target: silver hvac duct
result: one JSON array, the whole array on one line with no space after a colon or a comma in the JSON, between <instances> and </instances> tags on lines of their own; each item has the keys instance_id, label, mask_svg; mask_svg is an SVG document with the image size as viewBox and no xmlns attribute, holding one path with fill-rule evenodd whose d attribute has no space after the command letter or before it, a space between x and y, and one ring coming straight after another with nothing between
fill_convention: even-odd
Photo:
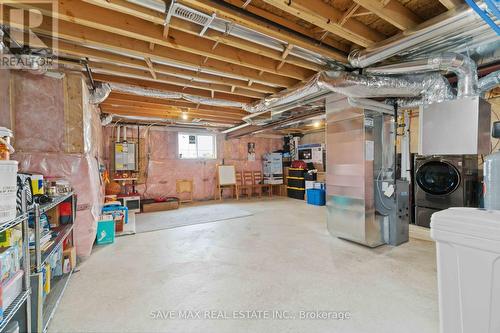
<instances>
[{"instance_id":1,"label":"silver hvac duct","mask_svg":"<svg viewBox=\"0 0 500 333\"><path fill-rule=\"evenodd\" d=\"M244 103L237 102L220 99L216 99L187 94L172 92L164 91L160 90L128 85L124 84L114 83L110 83L111 90L114 91L132 94L142 96L163 99L182 99L193 103L223 107L232 107L245 109L248 106Z\"/></svg>"},{"instance_id":2,"label":"silver hvac duct","mask_svg":"<svg viewBox=\"0 0 500 333\"><path fill-rule=\"evenodd\" d=\"M105 101L108 97L111 92L111 88L110 84L106 83L98 83L96 87L92 92L91 90L90 98L89 100L91 104L99 104Z\"/></svg>"},{"instance_id":3,"label":"silver hvac duct","mask_svg":"<svg viewBox=\"0 0 500 333\"><path fill-rule=\"evenodd\" d=\"M168 23L172 17L174 17L200 25L200 35L204 34L208 28L232 36L239 38L282 52L286 49L287 45L285 41L280 40L250 29L226 19L219 18L215 14L209 15L185 5L176 2L172 0L170 7L168 9L163 1L147 0L126 0L129 2L160 12L165 14L165 23ZM322 56L322 55L294 45L289 54L322 66L336 64L335 60Z\"/></svg>"},{"instance_id":4,"label":"silver hvac duct","mask_svg":"<svg viewBox=\"0 0 500 333\"><path fill-rule=\"evenodd\" d=\"M218 123L206 122L186 122L180 121L176 119L170 118L147 117L141 116L135 116L123 115L111 114L112 117L115 118L131 120L149 122L177 125L194 126L202 126L225 127L229 127L232 125Z\"/></svg>"},{"instance_id":5,"label":"silver hvac duct","mask_svg":"<svg viewBox=\"0 0 500 333\"><path fill-rule=\"evenodd\" d=\"M348 104L354 107L377 112L394 116L394 106L389 105L385 103L378 102L371 99L357 98L353 98L349 97L347 100Z\"/></svg>"},{"instance_id":6,"label":"silver hvac duct","mask_svg":"<svg viewBox=\"0 0 500 333\"><path fill-rule=\"evenodd\" d=\"M366 68L365 72L368 74L379 75L410 74L408 73L422 73L432 71L449 71L455 73L458 79L457 92L457 98L477 96L477 70L475 62L465 55L454 53L445 53L440 55L424 59L384 66Z\"/></svg>"},{"instance_id":7,"label":"silver hvac duct","mask_svg":"<svg viewBox=\"0 0 500 333\"><path fill-rule=\"evenodd\" d=\"M479 80L478 84L478 88L479 92L483 94L499 85L500 85L500 70L491 73Z\"/></svg>"},{"instance_id":8,"label":"silver hvac duct","mask_svg":"<svg viewBox=\"0 0 500 333\"><path fill-rule=\"evenodd\" d=\"M295 107L299 104L304 105L308 103L304 100L318 99L323 97L332 92L350 97L363 98L390 97L422 97L422 101L427 104L434 103L454 98L451 88L447 80L443 76L438 73L426 73L411 75L403 75L391 77L363 75L341 71L326 71L317 74L308 82L266 98L258 102L247 108L247 111L254 112L259 112L281 110L291 106Z\"/></svg>"},{"instance_id":9,"label":"silver hvac duct","mask_svg":"<svg viewBox=\"0 0 500 333\"><path fill-rule=\"evenodd\" d=\"M355 50L350 53L348 58L351 65L357 68L364 68L387 59L396 55L409 58L431 53L441 53L445 51L450 51L459 52L465 49L469 49L492 42L497 41L498 37L492 29L470 8L466 5L463 5L433 18L411 29L408 29L392 37L363 50ZM479 5L484 9L484 4Z\"/></svg>"}]
</instances>

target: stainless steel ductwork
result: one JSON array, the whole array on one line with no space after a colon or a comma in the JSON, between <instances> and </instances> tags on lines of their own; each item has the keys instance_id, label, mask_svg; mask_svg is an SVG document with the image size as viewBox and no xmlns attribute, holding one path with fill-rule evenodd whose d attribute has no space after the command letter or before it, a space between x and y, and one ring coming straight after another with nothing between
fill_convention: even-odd
<instances>
[{"instance_id":1,"label":"stainless steel ductwork","mask_svg":"<svg viewBox=\"0 0 500 333\"><path fill-rule=\"evenodd\" d=\"M187 122L172 118L147 117L139 116L120 115L114 114L109 114L114 119L122 119L140 122L151 122L155 123L169 125L167 124L175 125L179 125L195 127L204 127L208 126L213 127L221 127L226 128L231 126L231 125L219 123L207 122Z\"/></svg>"},{"instance_id":2,"label":"stainless steel ductwork","mask_svg":"<svg viewBox=\"0 0 500 333\"><path fill-rule=\"evenodd\" d=\"M418 73L422 73L432 71L447 71L452 72L458 77L457 92L457 97L461 98L477 96L477 87L478 83L477 74L477 70L475 62L465 55L454 53L445 53L443 54L424 59L390 65L368 68L364 71L368 74L379 75L386 75Z\"/></svg>"},{"instance_id":3,"label":"stainless steel ductwork","mask_svg":"<svg viewBox=\"0 0 500 333\"><path fill-rule=\"evenodd\" d=\"M463 5L433 18L411 29L408 29L392 37L363 50L355 50L351 52L348 58L351 65L357 68L364 68L395 56L405 59L413 59L446 52L457 52L470 51L474 49L493 42L498 42L498 37L494 31L470 8L466 5ZM479 5L484 9L484 4Z\"/></svg>"},{"instance_id":4,"label":"stainless steel ductwork","mask_svg":"<svg viewBox=\"0 0 500 333\"><path fill-rule=\"evenodd\" d=\"M491 73L479 80L478 84L478 88L479 92L483 94L499 85L500 85L500 70Z\"/></svg>"},{"instance_id":5,"label":"stainless steel ductwork","mask_svg":"<svg viewBox=\"0 0 500 333\"><path fill-rule=\"evenodd\" d=\"M423 102L429 104L454 98L448 82L440 73L426 73L406 76L402 75L392 77L363 75L341 71L326 71L317 74L309 81L266 98L253 105L246 108L250 112L257 112L283 110L301 105L306 105L312 101L317 101L332 92L338 93L349 97L364 98L389 97L421 97Z\"/></svg>"},{"instance_id":6,"label":"stainless steel ductwork","mask_svg":"<svg viewBox=\"0 0 500 333\"><path fill-rule=\"evenodd\" d=\"M167 8L164 1L148 0L128 0L126 1L166 14L166 24L173 17L174 17L194 23L200 26L200 35L203 35L207 29L212 29L219 32L255 43L278 51L283 52L288 46L286 42L266 35L235 23L229 20L218 17L214 14L210 15L180 3L173 1L168 9ZM319 65L325 66L329 65L338 67L338 63L332 59L298 46L294 46L291 50L289 54Z\"/></svg>"}]
</instances>

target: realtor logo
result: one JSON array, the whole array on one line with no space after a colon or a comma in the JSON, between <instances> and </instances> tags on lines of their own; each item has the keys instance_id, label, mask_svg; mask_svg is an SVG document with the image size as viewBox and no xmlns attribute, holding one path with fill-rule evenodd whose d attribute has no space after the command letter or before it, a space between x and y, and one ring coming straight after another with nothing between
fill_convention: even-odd
<instances>
[{"instance_id":1,"label":"realtor logo","mask_svg":"<svg viewBox=\"0 0 500 333\"><path fill-rule=\"evenodd\" d=\"M57 21L54 17L57 12L57 1L41 0L24 1L4 0L0 0L0 69L19 69L42 72L57 67L55 62L57 46Z\"/></svg>"}]
</instances>

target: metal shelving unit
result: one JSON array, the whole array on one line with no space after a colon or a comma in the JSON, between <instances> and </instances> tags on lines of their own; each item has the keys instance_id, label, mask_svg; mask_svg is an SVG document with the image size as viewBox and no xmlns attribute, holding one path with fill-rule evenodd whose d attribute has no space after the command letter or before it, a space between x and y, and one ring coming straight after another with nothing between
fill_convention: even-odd
<instances>
[{"instance_id":1,"label":"metal shelving unit","mask_svg":"<svg viewBox=\"0 0 500 333\"><path fill-rule=\"evenodd\" d=\"M2 232L19 225L22 224L22 235L23 253L21 269L24 271L23 282L23 290L9 306L9 307L4 310L3 318L0 322L0 332L3 332L10 321L15 317L20 320L24 319L25 323L20 323L20 327L24 327L26 332L31 333L31 316L30 305L31 301L30 268L29 237L28 216L26 198L26 191L23 189L21 200L22 198L22 211L25 212L17 216L12 220L2 224L0 227L0 232ZM21 317L20 310L25 308L25 313Z\"/></svg>"},{"instance_id":2,"label":"metal shelving unit","mask_svg":"<svg viewBox=\"0 0 500 333\"><path fill-rule=\"evenodd\" d=\"M0 332L4 330L7 325L17 312L18 312L28 299L31 291L29 290L25 290L14 300L4 312L3 320L0 324Z\"/></svg>"},{"instance_id":3,"label":"metal shelving unit","mask_svg":"<svg viewBox=\"0 0 500 333\"><path fill-rule=\"evenodd\" d=\"M63 276L51 278L51 290L44 298L43 289L43 267L50 257L61 248L65 240L72 236L73 228L73 224L76 218L76 197L72 191L66 195L54 198L52 202L44 205L35 205L34 210L35 223L34 227L35 237L35 241L34 262L32 266L32 271L31 278L33 293L31 308L33 313L32 328L32 332L46 332L49 323L53 316L72 274L72 270L68 273L61 275ZM42 214L50 210L55 208L63 202L71 200L72 206L72 218L71 223L61 225L52 229L52 233L57 233L57 235L51 239L52 244L42 252L41 235L41 226L40 219Z\"/></svg>"}]
</instances>

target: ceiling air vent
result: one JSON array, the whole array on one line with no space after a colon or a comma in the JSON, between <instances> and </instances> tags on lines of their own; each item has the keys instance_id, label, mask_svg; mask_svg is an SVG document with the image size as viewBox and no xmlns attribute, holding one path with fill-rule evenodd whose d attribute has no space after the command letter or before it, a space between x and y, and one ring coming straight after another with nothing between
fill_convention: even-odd
<instances>
[{"instance_id":1,"label":"ceiling air vent","mask_svg":"<svg viewBox=\"0 0 500 333\"><path fill-rule=\"evenodd\" d=\"M208 15L201 13L183 5L176 3L174 6L172 15L174 16L191 22L204 26L208 23L208 24L214 19L209 15Z\"/></svg>"}]
</instances>

